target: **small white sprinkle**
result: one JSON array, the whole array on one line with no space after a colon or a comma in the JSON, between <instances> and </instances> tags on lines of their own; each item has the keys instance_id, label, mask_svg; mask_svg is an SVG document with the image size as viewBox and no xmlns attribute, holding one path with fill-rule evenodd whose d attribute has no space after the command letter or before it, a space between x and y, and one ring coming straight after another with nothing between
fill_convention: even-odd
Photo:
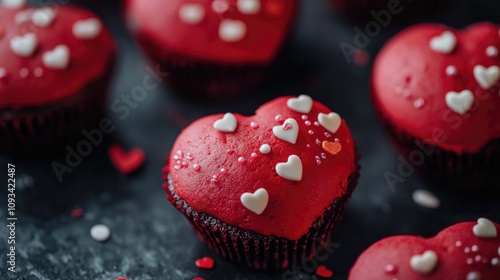
<instances>
[{"instance_id":1,"label":"small white sprinkle","mask_svg":"<svg viewBox=\"0 0 500 280\"><path fill-rule=\"evenodd\" d=\"M212 9L215 13L217 13L221 14L229 10L229 5L227 1L225 0L214 0L211 5Z\"/></svg>"},{"instance_id":2,"label":"small white sprinkle","mask_svg":"<svg viewBox=\"0 0 500 280\"><path fill-rule=\"evenodd\" d=\"M497 252L500 257L500 245Z\"/></svg>"},{"instance_id":3,"label":"small white sprinkle","mask_svg":"<svg viewBox=\"0 0 500 280\"><path fill-rule=\"evenodd\" d=\"M43 74L43 69L39 67L37 67L36 69L35 67L34 73L35 77L41 77Z\"/></svg>"},{"instance_id":4,"label":"small white sprinkle","mask_svg":"<svg viewBox=\"0 0 500 280\"><path fill-rule=\"evenodd\" d=\"M259 13L261 6L260 0L238 0L237 3L237 8L240 13L250 15Z\"/></svg>"},{"instance_id":5,"label":"small white sprinkle","mask_svg":"<svg viewBox=\"0 0 500 280\"><path fill-rule=\"evenodd\" d=\"M106 225L98 224L96 225L95 225L91 228L90 233L93 239L100 242L104 242L108 240L110 236L111 233L109 228Z\"/></svg>"},{"instance_id":6,"label":"small white sprinkle","mask_svg":"<svg viewBox=\"0 0 500 280\"><path fill-rule=\"evenodd\" d=\"M31 19L31 11L21 11L16 14L15 19L14 18L15 23L20 24L26 23L30 21Z\"/></svg>"},{"instance_id":7,"label":"small white sprinkle","mask_svg":"<svg viewBox=\"0 0 500 280\"><path fill-rule=\"evenodd\" d=\"M219 36L222 41L229 42L236 42L241 40L245 37L247 30L246 24L243 21L227 19L225 19L220 23L219 30Z\"/></svg>"},{"instance_id":8,"label":"small white sprinkle","mask_svg":"<svg viewBox=\"0 0 500 280\"><path fill-rule=\"evenodd\" d=\"M487 47L486 51L486 55L490 57L494 57L498 55L498 49L494 46L490 46L488 47Z\"/></svg>"},{"instance_id":9,"label":"small white sprinkle","mask_svg":"<svg viewBox=\"0 0 500 280\"><path fill-rule=\"evenodd\" d=\"M29 75L29 70L26 68L22 68L19 73L20 75L20 77L25 78Z\"/></svg>"},{"instance_id":10,"label":"small white sprinkle","mask_svg":"<svg viewBox=\"0 0 500 280\"><path fill-rule=\"evenodd\" d=\"M5 68L1 67L0 68L0 78L3 78L7 76L7 70Z\"/></svg>"},{"instance_id":11,"label":"small white sprinkle","mask_svg":"<svg viewBox=\"0 0 500 280\"><path fill-rule=\"evenodd\" d=\"M477 252L479 249L477 245L473 245L471 248L472 252Z\"/></svg>"},{"instance_id":12,"label":"small white sprinkle","mask_svg":"<svg viewBox=\"0 0 500 280\"><path fill-rule=\"evenodd\" d=\"M471 272L468 274L466 279L469 280L479 280L481 279L481 275L477 272Z\"/></svg>"},{"instance_id":13,"label":"small white sprinkle","mask_svg":"<svg viewBox=\"0 0 500 280\"><path fill-rule=\"evenodd\" d=\"M271 148L269 144L264 144L260 147L259 151L263 154L268 154L271 150Z\"/></svg>"},{"instance_id":14,"label":"small white sprinkle","mask_svg":"<svg viewBox=\"0 0 500 280\"><path fill-rule=\"evenodd\" d=\"M448 66L446 69L446 74L449 76L455 76L457 74L457 70L455 66Z\"/></svg>"},{"instance_id":15,"label":"small white sprinkle","mask_svg":"<svg viewBox=\"0 0 500 280\"><path fill-rule=\"evenodd\" d=\"M33 24L39 27L48 27L53 21L55 17L55 11L50 8L43 8L35 11L32 16L31 21L32 19Z\"/></svg>"},{"instance_id":16,"label":"small white sprinkle","mask_svg":"<svg viewBox=\"0 0 500 280\"><path fill-rule=\"evenodd\" d=\"M465 247L464 252L466 253L470 253L470 248L469 247Z\"/></svg>"},{"instance_id":17,"label":"small white sprinkle","mask_svg":"<svg viewBox=\"0 0 500 280\"><path fill-rule=\"evenodd\" d=\"M187 24L194 25L200 23L205 17L205 9L203 5L199 4L186 4L182 6L181 6L179 10L179 17L181 21Z\"/></svg>"},{"instance_id":18,"label":"small white sprinkle","mask_svg":"<svg viewBox=\"0 0 500 280\"><path fill-rule=\"evenodd\" d=\"M440 200L433 194L428 191L420 189L413 192L412 197L415 203L423 207L431 209L436 209L440 207Z\"/></svg>"},{"instance_id":19,"label":"small white sprinkle","mask_svg":"<svg viewBox=\"0 0 500 280\"><path fill-rule=\"evenodd\" d=\"M500 264L500 260L498 258L494 258L491 260L491 264L494 266L499 266Z\"/></svg>"},{"instance_id":20,"label":"small white sprinkle","mask_svg":"<svg viewBox=\"0 0 500 280\"><path fill-rule=\"evenodd\" d=\"M460 241L458 241L455 243L456 247L461 247L462 246L462 242Z\"/></svg>"},{"instance_id":21,"label":"small white sprinkle","mask_svg":"<svg viewBox=\"0 0 500 280\"><path fill-rule=\"evenodd\" d=\"M425 104L425 100L422 98L418 98L420 99L416 99L413 104L416 109L418 109L422 108Z\"/></svg>"}]
</instances>

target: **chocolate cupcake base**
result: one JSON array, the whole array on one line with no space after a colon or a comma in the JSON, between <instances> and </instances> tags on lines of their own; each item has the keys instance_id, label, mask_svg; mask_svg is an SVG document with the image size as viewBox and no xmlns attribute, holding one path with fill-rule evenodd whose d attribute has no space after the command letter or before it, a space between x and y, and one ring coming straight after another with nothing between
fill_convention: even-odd
<instances>
[{"instance_id":1,"label":"chocolate cupcake base","mask_svg":"<svg viewBox=\"0 0 500 280\"><path fill-rule=\"evenodd\" d=\"M330 206L326 208L323 214L314 221L309 231L298 240L291 240L275 236L266 236L250 231L229 225L212 216L194 211L189 204L177 196L169 174L168 181L164 186L169 201L182 213L186 216L202 242L225 259L254 269L269 270L277 270L299 265L307 258L313 256L316 251L327 243L336 225L340 221L345 207L350 199L359 178L359 170L349 177L346 193L341 197L335 200Z\"/></svg>"},{"instance_id":2,"label":"chocolate cupcake base","mask_svg":"<svg viewBox=\"0 0 500 280\"><path fill-rule=\"evenodd\" d=\"M0 150L4 153L12 154L27 153L35 153L56 152L57 150L64 151L64 146L70 144L73 139L80 135L83 129L90 129L103 115L108 89L113 70L111 65L105 75L98 80L88 84L80 93L49 105L29 107L17 110L11 109L0 109Z\"/></svg>"},{"instance_id":3,"label":"chocolate cupcake base","mask_svg":"<svg viewBox=\"0 0 500 280\"><path fill-rule=\"evenodd\" d=\"M460 154L440 148L430 141L424 141L415 137L385 121L383 121L392 141L405 160L405 164L419 171L428 182L439 188L460 192L466 192L471 195L480 195L490 193L500 193L500 174L497 169L500 165L500 139L492 141L486 145L479 151L473 154L467 153Z\"/></svg>"}]
</instances>

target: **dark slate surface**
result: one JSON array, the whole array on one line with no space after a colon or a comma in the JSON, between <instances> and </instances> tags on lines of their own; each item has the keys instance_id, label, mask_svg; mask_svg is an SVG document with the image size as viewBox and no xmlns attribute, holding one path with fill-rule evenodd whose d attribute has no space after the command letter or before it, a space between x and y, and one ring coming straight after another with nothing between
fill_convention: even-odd
<instances>
[{"instance_id":1,"label":"dark slate surface","mask_svg":"<svg viewBox=\"0 0 500 280\"><path fill-rule=\"evenodd\" d=\"M428 188L415 173L393 189L389 187L382 174L388 171L397 173L398 163L397 156L377 121L368 96L368 82L370 67L347 63L339 49L339 43L344 42L352 44L355 26L363 28L365 24L346 21L333 13L326 0L303 1L299 22L292 41L286 49L286 63L270 84L247 99L209 104L194 103L166 94L169 90L162 86L148 92L148 96L125 119L110 110L109 115L118 129L111 135L105 135L104 143L95 148L60 184L49 164L55 160L64 160L55 156L42 158L0 156L1 178L5 178L7 162L15 164L17 169L17 271L16 275L6 272L6 178L1 185L0 221L1 279L97 279L107 280L122 276L131 279L190 279L199 276L209 279L289 279L290 274L257 272L235 266L218 258L201 244L181 216L166 200L161 187L162 183L160 170L175 138L182 128L195 119L208 114L230 111L251 114L261 103L283 94L309 94L341 114L349 123L362 155L362 178L333 240L339 246L325 264L334 271L334 279L346 279L349 270L358 255L371 244L383 237L396 234L434 235L442 228L464 220L473 220L483 216L500 222L500 202L494 196L491 201L480 201L456 197L441 191L434 191L443 202L439 210L426 210L414 204L410 196L416 188ZM147 66L143 56L126 33L120 19L117 1L81 1L105 18L119 42L121 56L110 102L141 84ZM482 20L499 21L500 4L497 0L457 1L442 13L419 21L440 22L460 27ZM117 142L127 147L142 147L148 155L145 166L134 175L126 177L118 173L109 162L106 152L108 145ZM414 21L393 22L371 41L366 49L374 56L388 38ZM98 243L90 237L89 230L95 223L103 223L111 227L112 237L106 244ZM216 257L216 268L211 271L202 271L194 266L194 259L208 255ZM78 206L84 208L85 216L79 220L71 217L70 210ZM310 273L301 277L296 273L296 279L317 279ZM309 263L300 270L307 271Z\"/></svg>"}]
</instances>

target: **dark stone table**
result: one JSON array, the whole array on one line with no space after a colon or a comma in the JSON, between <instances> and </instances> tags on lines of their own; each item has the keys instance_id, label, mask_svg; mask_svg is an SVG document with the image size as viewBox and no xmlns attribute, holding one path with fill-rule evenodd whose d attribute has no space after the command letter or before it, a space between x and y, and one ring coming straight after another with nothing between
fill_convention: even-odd
<instances>
[{"instance_id":1,"label":"dark stone table","mask_svg":"<svg viewBox=\"0 0 500 280\"><path fill-rule=\"evenodd\" d=\"M397 173L398 160L371 107L368 92L368 83L371 63L365 66L347 62L339 47L340 42L353 43L355 25L362 28L367 24L350 22L335 14L325 0L303 1L299 19L292 42L285 49L286 62L270 83L245 99L207 104L190 102L167 93L169 89L163 85L149 92L147 97L124 120L110 110L109 116L117 128L113 134L105 136L104 143L94 148L93 152L59 182L51 167L52 161L64 161L58 156L38 157L0 157L1 174L0 205L0 238L1 264L0 279L69 279L111 280L121 276L134 280L163 279L191 279L198 276L210 279L252 280L283 279L283 273L262 273L238 267L224 261L210 252L199 241L181 215L168 203L162 190L161 168L172 144L181 129L194 120L205 115L229 111L250 114L262 103L283 94L299 95L305 93L326 104L346 119L352 130L362 155L362 177L337 231L332 238L337 247L327 261L321 262L334 271L334 279L346 279L351 266L361 252L380 238L397 234L434 235L441 229L457 222L485 217L500 222L500 199L494 196L489 202L457 197L444 192L432 190L442 200L442 206L436 210L425 209L412 202L411 193L418 188L430 189L415 173L394 188L390 188L384 177L385 172ZM129 94L134 87L141 84L146 72L147 61L123 28L118 1L80 1L104 17L119 43L121 57L109 104L123 94ZM460 27L482 20L499 21L500 4L497 0L456 1L440 14L418 20L444 23ZM7 273L6 267L7 163L15 164L17 181L16 274ZM147 154L146 162L142 169L130 176L121 175L111 164L107 155L107 148L112 143L119 143L126 147L141 147ZM407 20L392 22L370 41L366 49L373 57L388 38L415 21ZM89 233L90 229L96 223L106 224L112 231L111 239L105 243L94 242ZM212 271L199 270L194 264L195 259L208 255L215 257L216 265ZM300 268L300 272L311 272L302 278L296 273L296 279L316 279L308 265ZM84 210L83 218L74 218L69 214L77 206ZM404 11L398 16L404 19Z\"/></svg>"}]
</instances>

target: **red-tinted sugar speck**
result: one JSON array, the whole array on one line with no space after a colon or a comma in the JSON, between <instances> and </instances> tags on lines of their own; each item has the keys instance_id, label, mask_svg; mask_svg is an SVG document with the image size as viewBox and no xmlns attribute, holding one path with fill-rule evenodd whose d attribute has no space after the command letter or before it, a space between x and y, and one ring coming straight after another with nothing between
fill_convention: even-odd
<instances>
[{"instance_id":1,"label":"red-tinted sugar speck","mask_svg":"<svg viewBox=\"0 0 500 280\"><path fill-rule=\"evenodd\" d=\"M257 153L253 152L251 155L252 158L255 158L259 155Z\"/></svg>"},{"instance_id":2,"label":"red-tinted sugar speck","mask_svg":"<svg viewBox=\"0 0 500 280\"><path fill-rule=\"evenodd\" d=\"M473 259L472 258L468 258L466 262L468 262L466 263L470 265L473 264Z\"/></svg>"},{"instance_id":3,"label":"red-tinted sugar speck","mask_svg":"<svg viewBox=\"0 0 500 280\"><path fill-rule=\"evenodd\" d=\"M407 89L404 89L402 93L402 96L405 98L409 98L411 96L411 92Z\"/></svg>"},{"instance_id":4,"label":"red-tinted sugar speck","mask_svg":"<svg viewBox=\"0 0 500 280\"><path fill-rule=\"evenodd\" d=\"M198 164L194 164L193 167L195 171L200 171L201 170L201 166Z\"/></svg>"},{"instance_id":5,"label":"red-tinted sugar speck","mask_svg":"<svg viewBox=\"0 0 500 280\"><path fill-rule=\"evenodd\" d=\"M474 256L476 257L474 258L476 262L480 262L482 259L483 258L479 255L476 255L478 256Z\"/></svg>"},{"instance_id":6,"label":"red-tinted sugar speck","mask_svg":"<svg viewBox=\"0 0 500 280\"><path fill-rule=\"evenodd\" d=\"M281 123L279 122L283 122L283 117L280 115L276 115L275 117L275 121Z\"/></svg>"},{"instance_id":7,"label":"red-tinted sugar speck","mask_svg":"<svg viewBox=\"0 0 500 280\"><path fill-rule=\"evenodd\" d=\"M401 95L403 91L403 88L400 86L398 86L394 88L394 92L399 95Z\"/></svg>"},{"instance_id":8,"label":"red-tinted sugar speck","mask_svg":"<svg viewBox=\"0 0 500 280\"><path fill-rule=\"evenodd\" d=\"M303 115L302 114L301 119L305 121L306 120L308 120L308 116L307 115Z\"/></svg>"},{"instance_id":9,"label":"red-tinted sugar speck","mask_svg":"<svg viewBox=\"0 0 500 280\"><path fill-rule=\"evenodd\" d=\"M83 209L81 208L76 208L71 211L71 216L75 218L79 218L83 216Z\"/></svg>"},{"instance_id":10,"label":"red-tinted sugar speck","mask_svg":"<svg viewBox=\"0 0 500 280\"><path fill-rule=\"evenodd\" d=\"M305 125L308 126L312 125L311 124L311 122L307 120L306 122L305 120Z\"/></svg>"},{"instance_id":11,"label":"red-tinted sugar speck","mask_svg":"<svg viewBox=\"0 0 500 280\"><path fill-rule=\"evenodd\" d=\"M465 253L470 253L470 248L469 247L465 247L464 250Z\"/></svg>"},{"instance_id":12,"label":"red-tinted sugar speck","mask_svg":"<svg viewBox=\"0 0 500 280\"><path fill-rule=\"evenodd\" d=\"M174 168L176 170L180 170L180 166L179 165L175 165Z\"/></svg>"},{"instance_id":13,"label":"red-tinted sugar speck","mask_svg":"<svg viewBox=\"0 0 500 280\"><path fill-rule=\"evenodd\" d=\"M328 132L326 132L324 133L325 137L330 138L332 135Z\"/></svg>"},{"instance_id":14,"label":"red-tinted sugar speck","mask_svg":"<svg viewBox=\"0 0 500 280\"><path fill-rule=\"evenodd\" d=\"M230 9L229 4L226 0L214 0L212 3L212 10L216 13L222 14L223 13Z\"/></svg>"},{"instance_id":15,"label":"red-tinted sugar speck","mask_svg":"<svg viewBox=\"0 0 500 280\"><path fill-rule=\"evenodd\" d=\"M182 157L183 156L183 152L180 150L179 150L175 153L178 155Z\"/></svg>"},{"instance_id":16,"label":"red-tinted sugar speck","mask_svg":"<svg viewBox=\"0 0 500 280\"><path fill-rule=\"evenodd\" d=\"M310 149L311 147L310 143L309 145L308 143L306 146L307 149Z\"/></svg>"},{"instance_id":17,"label":"red-tinted sugar speck","mask_svg":"<svg viewBox=\"0 0 500 280\"><path fill-rule=\"evenodd\" d=\"M187 155L187 159L189 160L193 160L195 158L190 154L192 153L188 153Z\"/></svg>"},{"instance_id":18,"label":"red-tinted sugar speck","mask_svg":"<svg viewBox=\"0 0 500 280\"><path fill-rule=\"evenodd\" d=\"M213 175L211 179L211 182L216 183L218 182L218 176L217 175Z\"/></svg>"},{"instance_id":19,"label":"red-tinted sugar speck","mask_svg":"<svg viewBox=\"0 0 500 280\"><path fill-rule=\"evenodd\" d=\"M315 142L317 145L321 145L323 143L318 139L316 139Z\"/></svg>"},{"instance_id":20,"label":"red-tinted sugar speck","mask_svg":"<svg viewBox=\"0 0 500 280\"><path fill-rule=\"evenodd\" d=\"M247 160L243 157L239 157L238 160L238 162L243 163L247 162L245 161Z\"/></svg>"},{"instance_id":21,"label":"red-tinted sugar speck","mask_svg":"<svg viewBox=\"0 0 500 280\"><path fill-rule=\"evenodd\" d=\"M315 156L316 164L319 165L321 164L321 160L319 156Z\"/></svg>"},{"instance_id":22,"label":"red-tinted sugar speck","mask_svg":"<svg viewBox=\"0 0 500 280\"><path fill-rule=\"evenodd\" d=\"M288 130L292 129L294 127L289 123L284 123L282 126L285 131Z\"/></svg>"},{"instance_id":23,"label":"red-tinted sugar speck","mask_svg":"<svg viewBox=\"0 0 500 280\"><path fill-rule=\"evenodd\" d=\"M185 162L182 162L181 167L183 168L187 168L188 166L189 165Z\"/></svg>"},{"instance_id":24,"label":"red-tinted sugar speck","mask_svg":"<svg viewBox=\"0 0 500 280\"><path fill-rule=\"evenodd\" d=\"M385 270L386 274L393 275L397 274L398 270L398 267L394 265L390 264L384 267L384 272Z\"/></svg>"},{"instance_id":25,"label":"red-tinted sugar speck","mask_svg":"<svg viewBox=\"0 0 500 280\"><path fill-rule=\"evenodd\" d=\"M335 142L339 142L341 140L339 138L335 138L334 140Z\"/></svg>"},{"instance_id":26,"label":"red-tinted sugar speck","mask_svg":"<svg viewBox=\"0 0 500 280\"><path fill-rule=\"evenodd\" d=\"M220 171L221 174L223 174L227 173L227 170L225 168L221 168Z\"/></svg>"},{"instance_id":27,"label":"red-tinted sugar speck","mask_svg":"<svg viewBox=\"0 0 500 280\"><path fill-rule=\"evenodd\" d=\"M227 154L232 155L236 152L233 150L229 150L228 149Z\"/></svg>"},{"instance_id":28,"label":"red-tinted sugar speck","mask_svg":"<svg viewBox=\"0 0 500 280\"><path fill-rule=\"evenodd\" d=\"M314 125L318 127L320 126L319 122L314 122Z\"/></svg>"},{"instance_id":29,"label":"red-tinted sugar speck","mask_svg":"<svg viewBox=\"0 0 500 280\"><path fill-rule=\"evenodd\" d=\"M259 128L259 124L255 122L251 122L250 127L251 125L251 128L255 129Z\"/></svg>"},{"instance_id":30,"label":"red-tinted sugar speck","mask_svg":"<svg viewBox=\"0 0 500 280\"><path fill-rule=\"evenodd\" d=\"M321 153L321 157L322 159L326 159L327 157L326 153Z\"/></svg>"},{"instance_id":31,"label":"red-tinted sugar speck","mask_svg":"<svg viewBox=\"0 0 500 280\"><path fill-rule=\"evenodd\" d=\"M356 65L360 66L364 66L368 64L370 60L370 55L367 51L361 50L358 49L358 50L354 52L353 56L353 60Z\"/></svg>"},{"instance_id":32,"label":"red-tinted sugar speck","mask_svg":"<svg viewBox=\"0 0 500 280\"><path fill-rule=\"evenodd\" d=\"M313 130L309 130L308 133L310 135L314 135L314 131Z\"/></svg>"},{"instance_id":33,"label":"red-tinted sugar speck","mask_svg":"<svg viewBox=\"0 0 500 280\"><path fill-rule=\"evenodd\" d=\"M421 98L417 99L416 99L413 104L416 109L418 109L422 108L425 104L425 100Z\"/></svg>"},{"instance_id":34,"label":"red-tinted sugar speck","mask_svg":"<svg viewBox=\"0 0 500 280\"><path fill-rule=\"evenodd\" d=\"M462 246L462 242L460 241L458 241L455 243L456 247L461 247Z\"/></svg>"}]
</instances>

